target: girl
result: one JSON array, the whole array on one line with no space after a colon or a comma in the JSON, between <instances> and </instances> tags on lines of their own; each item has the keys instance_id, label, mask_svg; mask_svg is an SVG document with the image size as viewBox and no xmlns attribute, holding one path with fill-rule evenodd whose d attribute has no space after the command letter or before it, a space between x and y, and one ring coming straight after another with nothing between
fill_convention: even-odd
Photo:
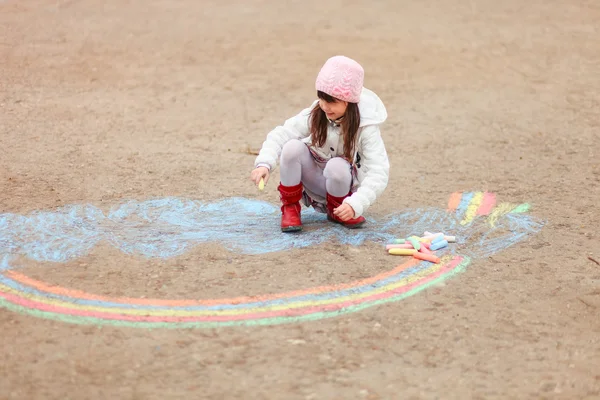
<instances>
[{"instance_id":1,"label":"girl","mask_svg":"<svg viewBox=\"0 0 600 400\"><path fill-rule=\"evenodd\" d=\"M327 60L315 80L318 99L312 105L269 133L255 162L255 168L251 173L251 180L258 185L263 178L267 183L270 173L280 159L280 183L278 187L282 204L281 228L284 233L302 230L300 199L307 206L313 206L316 210L327 214L328 219L349 228L359 228L365 221L363 214L387 186L389 174L389 163L386 150L378 126L388 118L385 106L376 94L363 87L364 70L355 60L342 56L336 56Z\"/></svg>"}]
</instances>

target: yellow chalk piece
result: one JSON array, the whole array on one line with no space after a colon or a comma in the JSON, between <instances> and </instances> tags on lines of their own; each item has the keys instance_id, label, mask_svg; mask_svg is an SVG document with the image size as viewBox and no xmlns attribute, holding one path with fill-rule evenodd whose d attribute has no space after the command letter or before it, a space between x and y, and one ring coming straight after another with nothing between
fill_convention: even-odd
<instances>
[{"instance_id":1,"label":"yellow chalk piece","mask_svg":"<svg viewBox=\"0 0 600 400\"><path fill-rule=\"evenodd\" d=\"M258 185L259 190L264 190L265 185L264 180L262 177Z\"/></svg>"},{"instance_id":2,"label":"yellow chalk piece","mask_svg":"<svg viewBox=\"0 0 600 400\"><path fill-rule=\"evenodd\" d=\"M418 250L412 249L392 248L388 250L388 253L392 255L414 255L417 251Z\"/></svg>"}]
</instances>

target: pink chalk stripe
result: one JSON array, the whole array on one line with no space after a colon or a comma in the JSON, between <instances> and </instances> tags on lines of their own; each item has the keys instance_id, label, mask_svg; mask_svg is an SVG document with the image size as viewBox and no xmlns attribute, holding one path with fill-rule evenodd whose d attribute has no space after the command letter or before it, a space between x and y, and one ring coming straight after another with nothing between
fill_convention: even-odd
<instances>
[{"instance_id":1,"label":"pink chalk stripe","mask_svg":"<svg viewBox=\"0 0 600 400\"><path fill-rule=\"evenodd\" d=\"M361 299L347 301L339 303L321 306L314 306L292 309L226 316L198 316L180 317L158 316L140 316L72 309L34 301L7 293L0 292L0 296L12 303L31 309L35 309L54 313L102 319L141 322L193 322L210 321L219 322L241 320L253 320L265 318L299 316L321 312L339 310L354 305L387 298L399 294L403 293L437 278L453 269L462 261L462 257L455 257L452 261L442 267L435 273L421 279L409 285L399 287L393 290L374 295Z\"/></svg>"},{"instance_id":2,"label":"pink chalk stripe","mask_svg":"<svg viewBox=\"0 0 600 400\"><path fill-rule=\"evenodd\" d=\"M389 277L418 264L418 260L411 259L405 262L393 269L362 280L328 286L323 286L281 293L241 297L216 299L194 300L154 299L127 298L114 298L92 294L77 290L58 286L35 280L29 277L12 270L4 272L6 276L24 285L32 287L39 291L69 297L83 299L140 305L175 306L213 305L232 304L241 304L249 302L256 302L315 294L322 294L328 292L333 292L368 285Z\"/></svg>"},{"instance_id":3,"label":"pink chalk stripe","mask_svg":"<svg viewBox=\"0 0 600 400\"><path fill-rule=\"evenodd\" d=\"M494 207L496 204L496 195L493 193L485 192L481 203L476 213L478 215L488 215Z\"/></svg>"}]
</instances>

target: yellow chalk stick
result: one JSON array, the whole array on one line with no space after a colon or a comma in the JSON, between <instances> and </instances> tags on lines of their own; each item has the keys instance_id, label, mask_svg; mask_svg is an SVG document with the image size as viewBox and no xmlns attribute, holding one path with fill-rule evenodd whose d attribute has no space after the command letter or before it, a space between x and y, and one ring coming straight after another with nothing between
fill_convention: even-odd
<instances>
[{"instance_id":1,"label":"yellow chalk stick","mask_svg":"<svg viewBox=\"0 0 600 400\"><path fill-rule=\"evenodd\" d=\"M264 188L265 187L264 180L262 177L258 185L259 190L261 190L261 192Z\"/></svg>"},{"instance_id":2,"label":"yellow chalk stick","mask_svg":"<svg viewBox=\"0 0 600 400\"><path fill-rule=\"evenodd\" d=\"M393 248L392 248L388 250L388 253L392 255L413 255L418 251L414 249L413 249Z\"/></svg>"},{"instance_id":3,"label":"yellow chalk stick","mask_svg":"<svg viewBox=\"0 0 600 400\"><path fill-rule=\"evenodd\" d=\"M386 246L386 250L388 250L393 248L408 249L413 249L413 246L410 244L389 244L387 245Z\"/></svg>"}]
</instances>

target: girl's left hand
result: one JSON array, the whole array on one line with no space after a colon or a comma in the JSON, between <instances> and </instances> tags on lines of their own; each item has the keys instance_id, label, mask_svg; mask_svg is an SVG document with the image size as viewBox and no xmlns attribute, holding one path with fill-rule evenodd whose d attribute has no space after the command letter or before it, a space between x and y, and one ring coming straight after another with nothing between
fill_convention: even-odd
<instances>
[{"instance_id":1,"label":"girl's left hand","mask_svg":"<svg viewBox=\"0 0 600 400\"><path fill-rule=\"evenodd\" d=\"M348 204L346 203L341 203L343 204L333 210L334 215L341 219L342 221L346 221L353 218L355 213L353 208Z\"/></svg>"}]
</instances>

